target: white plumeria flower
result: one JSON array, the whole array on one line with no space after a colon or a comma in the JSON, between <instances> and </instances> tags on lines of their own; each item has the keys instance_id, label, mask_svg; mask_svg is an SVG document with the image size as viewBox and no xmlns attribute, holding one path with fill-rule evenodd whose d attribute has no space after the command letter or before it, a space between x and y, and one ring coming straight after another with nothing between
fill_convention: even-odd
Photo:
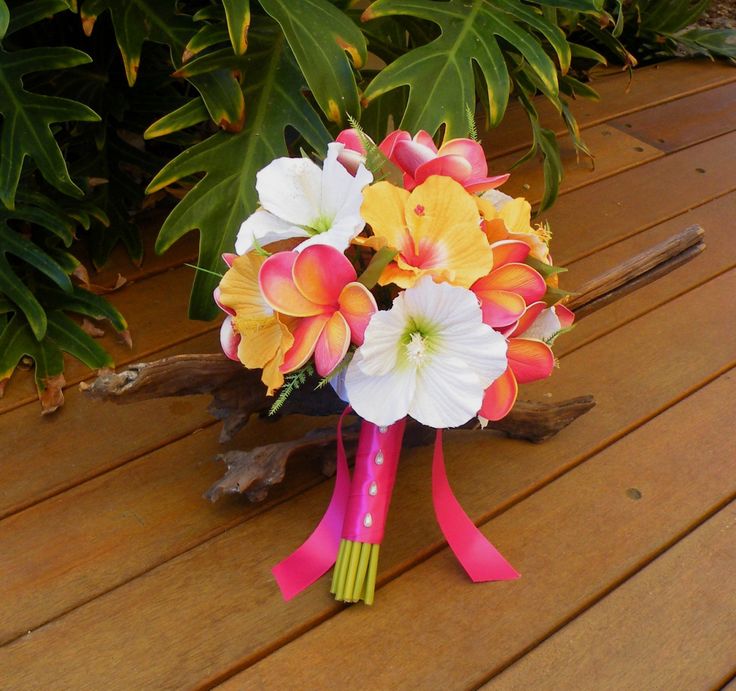
<instances>
[{"instance_id":1,"label":"white plumeria flower","mask_svg":"<svg viewBox=\"0 0 736 691\"><path fill-rule=\"evenodd\" d=\"M313 244L331 245L340 251L345 251L353 238L359 234L365 224L360 214L363 188L372 182L373 176L363 165L359 165L354 177L336 160L343 150L344 144L333 142L328 145L328 153L322 168L307 158L277 158L259 172L256 177L256 188L261 206L241 225L236 242L236 253L243 255L257 246L264 246L276 241L302 237L308 238L295 249L299 251Z\"/></svg>"},{"instance_id":2,"label":"white plumeria flower","mask_svg":"<svg viewBox=\"0 0 736 691\"><path fill-rule=\"evenodd\" d=\"M476 298L470 290L444 283L437 284L427 275L395 298L391 310L375 312L366 330L364 343L356 352L347 370L345 384L350 404L361 417L377 425L388 425L408 415L428 426L442 428L462 425L476 415L481 406L485 389L507 369L506 342L501 335L482 322L482 311Z\"/></svg>"}]
</instances>

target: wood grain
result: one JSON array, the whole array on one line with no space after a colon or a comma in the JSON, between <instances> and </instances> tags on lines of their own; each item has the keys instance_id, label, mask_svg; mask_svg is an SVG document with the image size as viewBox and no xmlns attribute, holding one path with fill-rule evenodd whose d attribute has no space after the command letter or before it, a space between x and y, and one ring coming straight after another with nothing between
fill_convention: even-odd
<instances>
[{"instance_id":1,"label":"wood grain","mask_svg":"<svg viewBox=\"0 0 736 691\"><path fill-rule=\"evenodd\" d=\"M646 229L736 189L736 133L732 133L667 156L564 195L544 217L549 221L553 234L554 260L563 266Z\"/></svg>"},{"instance_id":2,"label":"wood grain","mask_svg":"<svg viewBox=\"0 0 736 691\"><path fill-rule=\"evenodd\" d=\"M701 141L736 130L736 84L732 83L727 85L673 101L654 108L610 120L608 124L664 151L670 152L678 150L690 145L696 140Z\"/></svg>"},{"instance_id":3,"label":"wood grain","mask_svg":"<svg viewBox=\"0 0 736 691\"><path fill-rule=\"evenodd\" d=\"M86 400L77 389L67 391L67 404L53 419L39 418L35 405L26 405L0 415L0 436L6 449L13 450L2 459L3 480L0 492L0 516L5 516L62 491L188 434L199 428L214 424L206 409L208 398L203 396L180 399L161 399L123 408L109 404L105 405ZM219 347L217 334L210 333L174 347L171 354L193 348L201 352Z\"/></svg>"},{"instance_id":4,"label":"wood grain","mask_svg":"<svg viewBox=\"0 0 736 691\"><path fill-rule=\"evenodd\" d=\"M589 128L585 133L586 142L595 157L594 162L585 156L578 156L569 136L561 137L559 141L561 159L565 175L559 189L562 194L643 164L664 155L662 151L622 131L604 124ZM535 205L541 200L544 189L544 173L536 157L511 170L513 165L519 157L515 153L493 159L490 163L491 174L511 173L511 177L507 183L503 185L503 192L512 196L523 196Z\"/></svg>"},{"instance_id":5,"label":"wood grain","mask_svg":"<svg viewBox=\"0 0 736 691\"><path fill-rule=\"evenodd\" d=\"M570 100L570 107L581 128L585 128L600 124L608 120L646 109L657 109L659 105L735 81L736 75L732 67L725 62L712 63L702 59L690 60L675 60L635 70L632 80L626 71L600 79L593 78L591 86L599 92L601 100L576 99ZM531 146L531 133L526 112L513 100L500 127L481 133L481 140L491 159L516 150L518 159L522 149ZM544 98L538 97L533 101L539 112L542 125L560 134L566 134L566 129L554 107Z\"/></svg>"},{"instance_id":6,"label":"wood grain","mask_svg":"<svg viewBox=\"0 0 736 691\"><path fill-rule=\"evenodd\" d=\"M391 688L467 688L476 685L595 602L736 495L736 438L727 409L736 403L736 379L730 373L491 522L482 530L522 572L520 580L479 586L465 580L447 549L380 589L377 607L351 607L229 681L221 689L274 688L280 679L291 679L299 688L354 687ZM714 424L694 428L688 423L695 414ZM330 664L335 642L339 640L340 664ZM588 688L595 678L577 677L581 688ZM390 663L400 649L400 660Z\"/></svg>"},{"instance_id":7,"label":"wood grain","mask_svg":"<svg viewBox=\"0 0 736 691\"><path fill-rule=\"evenodd\" d=\"M266 653L279 641L287 640L339 610L319 584L288 604L282 602L270 574L270 567L304 539L325 508L331 487L325 483L201 545L1 649L0 663L17 686L25 679L44 686L46 674L71 686L83 685L86 678L75 651L85 648L97 674L109 675L120 688L167 685L180 686L201 682ZM554 380L555 396L563 397L583 384L601 394L600 403L576 429L539 447L481 435L448 435L446 453L452 484L469 515L481 521L517 502L648 419L734 362L733 347L707 335L725 320L736 317L736 304L727 305L719 315L714 308L723 294L736 288L736 273L715 280L646 316L572 354ZM427 451L405 453L396 488L393 512L381 557L381 582L400 573L441 547L441 540L430 511ZM669 362L643 357L642 353L666 350L673 354ZM125 640L126 669L118 667L119 639ZM46 663L43 669L28 664L43 649ZM200 627L202 621L217 622L216 628Z\"/></svg>"},{"instance_id":8,"label":"wood grain","mask_svg":"<svg viewBox=\"0 0 736 691\"><path fill-rule=\"evenodd\" d=\"M652 690L714 688L731 672L734 662L734 632L736 628L736 580L732 577L736 569L736 503L731 503L608 596L485 685L484 689L499 691L543 688L551 691L575 688L583 680L590 691L610 689L637 691L644 688Z\"/></svg>"},{"instance_id":9,"label":"wood grain","mask_svg":"<svg viewBox=\"0 0 736 691\"><path fill-rule=\"evenodd\" d=\"M209 428L195 437L188 437L142 457L125 468L68 492L25 512L14 521L0 523L0 553L14 554L20 543L43 545L46 540L57 541L57 534L48 527L63 524L65 515L89 515L91 524L80 523L79 528L85 540L102 532L90 542L68 540L73 547L59 552L43 549L44 561L17 570L20 580L14 585L12 579L8 582L7 619L5 626L0 625L0 636L4 641L22 630L35 627L72 607L153 567L231 524L230 502L221 514L198 500L201 494L223 468L208 462L221 447L216 444L217 429ZM119 496L136 507L130 515L146 515L146 530L141 534L125 535L137 558L121 568L117 554L104 548L107 529L99 517L109 502L109 496ZM713 250L703 257L704 262L693 277L675 278L669 285L669 293L658 289L654 306L693 286L682 280L704 281L705 277L715 275L736 261L736 246L730 242L725 226L714 224L715 231ZM287 484L276 496L300 491L321 479L315 465L305 480L296 459L289 469ZM289 437L283 425L266 426L262 434L253 431L254 422L238 440L238 447ZM579 275L583 277L617 260L625 248L614 246L585 260ZM608 332L636 317L629 307L604 323ZM166 492L167 514L152 513L149 504L155 504L159 492ZM568 341L584 328L584 321L571 334L560 341L559 354L569 350ZM168 530L181 522L187 525L186 541L178 532L169 535ZM84 566L88 578L79 579L77 561ZM595 383L577 379L578 390ZM637 308L645 310L653 304L639 301ZM244 508L241 520L246 520L253 514ZM156 540L157 550L148 546L150 540ZM131 488L147 488L137 495ZM656 239L656 228L646 233ZM103 406L104 411L114 413L109 406ZM41 588L45 597L36 597ZM723 206L713 213L723 213ZM171 513L178 506L177 517ZM294 436L298 430L289 428Z\"/></svg>"}]
</instances>

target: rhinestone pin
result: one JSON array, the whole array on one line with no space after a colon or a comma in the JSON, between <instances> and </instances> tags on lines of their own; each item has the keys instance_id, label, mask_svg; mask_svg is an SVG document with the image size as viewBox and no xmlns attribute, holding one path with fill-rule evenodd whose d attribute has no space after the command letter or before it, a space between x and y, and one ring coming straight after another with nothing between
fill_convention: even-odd
<instances>
[{"instance_id":1,"label":"rhinestone pin","mask_svg":"<svg viewBox=\"0 0 736 691\"><path fill-rule=\"evenodd\" d=\"M373 521L371 513L366 513L364 517L363 522L364 527L369 528L373 525Z\"/></svg>"},{"instance_id":2,"label":"rhinestone pin","mask_svg":"<svg viewBox=\"0 0 736 691\"><path fill-rule=\"evenodd\" d=\"M381 426L379 427L379 431L381 434L385 434L387 431L387 426Z\"/></svg>"},{"instance_id":3,"label":"rhinestone pin","mask_svg":"<svg viewBox=\"0 0 736 691\"><path fill-rule=\"evenodd\" d=\"M368 493L372 496L376 496L378 491L377 483L374 480L369 487Z\"/></svg>"},{"instance_id":4,"label":"rhinestone pin","mask_svg":"<svg viewBox=\"0 0 736 691\"><path fill-rule=\"evenodd\" d=\"M384 461L384 456L383 451L379 450L375 457L374 462L378 465L382 465Z\"/></svg>"}]
</instances>

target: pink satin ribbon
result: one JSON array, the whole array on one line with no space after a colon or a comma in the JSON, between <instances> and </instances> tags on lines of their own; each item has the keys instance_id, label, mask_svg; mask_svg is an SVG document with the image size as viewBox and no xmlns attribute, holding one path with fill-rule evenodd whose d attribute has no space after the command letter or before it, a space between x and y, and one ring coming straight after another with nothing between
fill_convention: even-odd
<instances>
[{"instance_id":1,"label":"pink satin ribbon","mask_svg":"<svg viewBox=\"0 0 736 691\"><path fill-rule=\"evenodd\" d=\"M437 430L434 450L432 474L432 488L433 502L436 518L443 534L454 554L472 580L476 582L511 580L518 578L520 574L516 571L478 529L463 510L453 493L446 474L442 444L442 430Z\"/></svg>"},{"instance_id":2,"label":"pink satin ribbon","mask_svg":"<svg viewBox=\"0 0 736 691\"><path fill-rule=\"evenodd\" d=\"M380 544L383 538L388 510L396 475L406 421L405 418L384 428L379 427L367 421L362 422L351 487L351 491L343 526L342 538L356 542L375 544ZM366 516L370 516L370 523L366 526ZM381 463L375 463L380 452Z\"/></svg>"},{"instance_id":3,"label":"pink satin ribbon","mask_svg":"<svg viewBox=\"0 0 736 691\"><path fill-rule=\"evenodd\" d=\"M350 475L342 435L342 427L345 416L352 410L348 405L338 421L337 434L337 463L335 487L327 510L317 527L305 542L290 555L273 567L272 572L286 601L290 600L326 573L336 561L346 511L350 493Z\"/></svg>"},{"instance_id":4,"label":"pink satin ribbon","mask_svg":"<svg viewBox=\"0 0 736 691\"><path fill-rule=\"evenodd\" d=\"M351 502L351 481L342 436L343 419L351 410L349 405L340 417L337 433L337 469L335 486L329 506L318 526L306 541L288 557L275 566L272 571L285 600L290 600L326 573L336 561L341 536L363 542L380 543L390 495L377 497L376 529L361 527L361 517L365 515L365 484L372 479L359 473L359 487L355 488L356 502ZM441 430L437 430L432 467L432 492L435 515L445 539L463 568L474 582L496 581L517 579L520 575L485 537L465 513L453 493L447 478L444 461ZM398 448L392 448L401 442L404 420L397 434L387 434L383 440L369 427L365 433L365 449L372 460L382 441L386 460L393 456L398 460ZM364 437L362 428L361 442Z\"/></svg>"}]
</instances>

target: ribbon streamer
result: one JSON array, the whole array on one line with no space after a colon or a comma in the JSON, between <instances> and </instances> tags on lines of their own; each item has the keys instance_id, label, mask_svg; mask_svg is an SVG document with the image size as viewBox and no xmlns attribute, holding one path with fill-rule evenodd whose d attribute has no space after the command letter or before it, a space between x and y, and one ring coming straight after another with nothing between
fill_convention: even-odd
<instances>
[{"instance_id":1,"label":"ribbon streamer","mask_svg":"<svg viewBox=\"0 0 736 691\"><path fill-rule=\"evenodd\" d=\"M332 567L336 560L340 542L344 519L350 494L350 475L342 435L343 418L352 410L348 405L339 419L337 430L337 463L335 487L327 510L317 527L305 542L290 555L273 567L272 572L286 601L290 600L321 577Z\"/></svg>"},{"instance_id":2,"label":"ribbon streamer","mask_svg":"<svg viewBox=\"0 0 736 691\"><path fill-rule=\"evenodd\" d=\"M272 572L286 601L290 600L326 573L335 564L346 518L354 513L348 507L351 496L351 480L342 435L342 425L345 417L352 409L348 406L340 417L337 432L337 469L335 487L327 510L317 527L305 542L289 556L273 567ZM432 492L435 515L442 532L454 554L470 578L475 582L500 581L517 579L520 575L478 529L463 510L451 489L446 473L442 444L442 430L437 430L434 450L432 472ZM403 424L399 433L391 440L391 444L400 444Z\"/></svg>"},{"instance_id":3,"label":"ribbon streamer","mask_svg":"<svg viewBox=\"0 0 736 691\"><path fill-rule=\"evenodd\" d=\"M451 489L446 473L442 444L442 431L438 429L436 433L432 474L432 490L434 510L439 525L444 536L459 562L470 577L475 582L511 580L518 578L520 575L478 529L463 510Z\"/></svg>"}]
</instances>

